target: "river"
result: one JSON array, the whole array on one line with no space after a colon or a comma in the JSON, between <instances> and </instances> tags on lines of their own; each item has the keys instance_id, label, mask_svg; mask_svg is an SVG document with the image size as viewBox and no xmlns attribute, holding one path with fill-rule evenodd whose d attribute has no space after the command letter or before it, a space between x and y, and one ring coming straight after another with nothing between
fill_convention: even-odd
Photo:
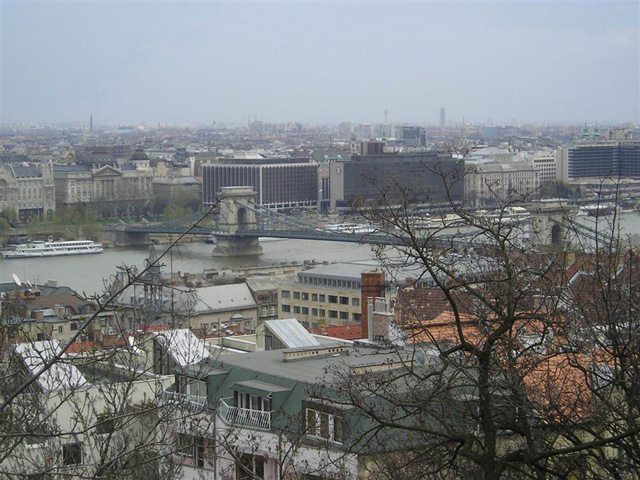
<instances>
[{"instance_id":1,"label":"river","mask_svg":"<svg viewBox=\"0 0 640 480\"><path fill-rule=\"evenodd\" d=\"M164 271L199 273L206 269L229 269L241 267L275 265L285 262L310 260L338 262L370 259L374 257L370 246L350 243L297 240L278 240L261 242L264 254L256 256L220 258L211 256L213 246L202 242L185 243L174 248L172 256L163 257ZM54 279L59 284L87 294L103 291L104 281L116 272L116 266L135 266L142 268L149 251L149 246L136 247L110 248L99 254L42 258L24 258L8 260L0 260L0 282L12 282L12 273L16 273L20 279L40 284ZM168 245L157 245L158 254L166 249Z\"/></svg>"},{"instance_id":2,"label":"river","mask_svg":"<svg viewBox=\"0 0 640 480\"><path fill-rule=\"evenodd\" d=\"M241 267L277 265L284 262L289 263L294 261L301 262L308 260L338 262L372 259L374 255L369 245L347 243L301 240L292 240L262 241L264 255L243 257L217 258L211 255L213 246L202 242L186 243L175 248L172 255L164 258L164 271L199 273L206 269L229 269ZM136 266L141 269L150 247L140 247L114 248L106 249L102 254L29 259L0 260L0 282L10 282L14 272L23 280L38 284L54 280L79 292L90 294L103 291L104 281L116 272L117 266ZM640 212L626 212L621 216L620 227L622 235L640 234ZM581 217L580 221L586 224L593 222L593 218ZM162 251L167 247L160 245L157 250Z\"/></svg>"}]
</instances>

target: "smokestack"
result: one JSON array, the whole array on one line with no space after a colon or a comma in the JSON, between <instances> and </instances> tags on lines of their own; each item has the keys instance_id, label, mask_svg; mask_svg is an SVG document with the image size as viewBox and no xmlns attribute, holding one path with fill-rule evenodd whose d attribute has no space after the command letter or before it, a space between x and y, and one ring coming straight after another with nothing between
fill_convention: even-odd
<instances>
[{"instance_id":1,"label":"smokestack","mask_svg":"<svg viewBox=\"0 0 640 480\"><path fill-rule=\"evenodd\" d=\"M373 330L369 324L370 320L369 309L369 299L373 299L374 302L376 297L385 297L386 288L385 281L385 274L381 271L366 271L361 273L361 307L362 329L363 338L369 338L369 336L373 334Z\"/></svg>"},{"instance_id":2,"label":"smokestack","mask_svg":"<svg viewBox=\"0 0 640 480\"><path fill-rule=\"evenodd\" d=\"M374 298L368 298L367 301L367 340L373 344L373 337L374 327L373 323L374 311Z\"/></svg>"}]
</instances>

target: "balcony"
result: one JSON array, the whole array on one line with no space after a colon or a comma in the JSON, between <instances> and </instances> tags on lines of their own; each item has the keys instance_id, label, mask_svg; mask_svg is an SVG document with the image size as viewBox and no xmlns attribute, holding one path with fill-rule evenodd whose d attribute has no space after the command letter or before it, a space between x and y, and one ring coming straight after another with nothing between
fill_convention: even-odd
<instances>
[{"instance_id":1,"label":"balcony","mask_svg":"<svg viewBox=\"0 0 640 480\"><path fill-rule=\"evenodd\" d=\"M270 430L271 426L271 411L264 411L241 408L231 406L224 400L232 400L232 398L223 399L221 398L218 411L221 418L227 423L231 425L244 427L261 430Z\"/></svg>"},{"instance_id":2,"label":"balcony","mask_svg":"<svg viewBox=\"0 0 640 480\"><path fill-rule=\"evenodd\" d=\"M165 403L172 403L183 407L195 412L204 411L206 408L207 398L203 396L198 396L175 392L175 386L173 385L163 391L163 399Z\"/></svg>"}]
</instances>

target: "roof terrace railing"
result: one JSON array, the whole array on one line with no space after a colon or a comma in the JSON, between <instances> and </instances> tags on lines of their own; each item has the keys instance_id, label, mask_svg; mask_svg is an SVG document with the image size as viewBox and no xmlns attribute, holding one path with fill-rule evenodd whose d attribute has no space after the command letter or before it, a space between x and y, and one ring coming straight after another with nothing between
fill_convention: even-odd
<instances>
[{"instance_id":1,"label":"roof terrace railing","mask_svg":"<svg viewBox=\"0 0 640 480\"><path fill-rule=\"evenodd\" d=\"M170 389L165 389L163 393L164 401L168 403L170 402L172 403L179 404L194 411L201 411L205 410L207 398L203 396L198 396L181 393L176 392Z\"/></svg>"},{"instance_id":2,"label":"roof terrace railing","mask_svg":"<svg viewBox=\"0 0 640 480\"><path fill-rule=\"evenodd\" d=\"M218 411L222 419L227 423L231 425L239 426L262 430L270 430L271 426L271 411L263 411L229 406L225 400L231 400L231 398L221 399L220 402Z\"/></svg>"}]
</instances>

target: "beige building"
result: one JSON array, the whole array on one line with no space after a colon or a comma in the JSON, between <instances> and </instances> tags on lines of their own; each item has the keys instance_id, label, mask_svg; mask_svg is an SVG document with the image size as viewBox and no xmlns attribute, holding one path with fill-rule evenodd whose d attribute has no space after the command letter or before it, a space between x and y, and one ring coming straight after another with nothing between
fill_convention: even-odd
<instances>
[{"instance_id":1,"label":"beige building","mask_svg":"<svg viewBox=\"0 0 640 480\"><path fill-rule=\"evenodd\" d=\"M0 210L9 209L14 210L20 219L24 220L34 216L51 215L55 210L56 202L52 164L45 163L43 164L12 164L0 167Z\"/></svg>"},{"instance_id":2,"label":"beige building","mask_svg":"<svg viewBox=\"0 0 640 480\"><path fill-rule=\"evenodd\" d=\"M278 291L281 318L295 318L307 328L314 328L333 325L345 325L351 322L361 322L361 273L372 266L362 264L330 264L299 272L294 282L280 284Z\"/></svg>"},{"instance_id":3,"label":"beige building","mask_svg":"<svg viewBox=\"0 0 640 480\"><path fill-rule=\"evenodd\" d=\"M133 165L125 164L117 168L112 166L104 166L100 168L93 168L87 165L54 165L53 170L56 195L56 202L59 207L81 203L90 204L94 209L103 210L105 214L113 215L116 209L129 209L137 203L151 201L153 194L152 182L153 174L150 168L137 168Z\"/></svg>"},{"instance_id":4,"label":"beige building","mask_svg":"<svg viewBox=\"0 0 640 480\"><path fill-rule=\"evenodd\" d=\"M529 162L512 162L510 163L491 163L468 165L465 180L465 196L468 204L476 207L485 206L493 206L509 200L522 198L535 192L539 186L539 171Z\"/></svg>"}]
</instances>

